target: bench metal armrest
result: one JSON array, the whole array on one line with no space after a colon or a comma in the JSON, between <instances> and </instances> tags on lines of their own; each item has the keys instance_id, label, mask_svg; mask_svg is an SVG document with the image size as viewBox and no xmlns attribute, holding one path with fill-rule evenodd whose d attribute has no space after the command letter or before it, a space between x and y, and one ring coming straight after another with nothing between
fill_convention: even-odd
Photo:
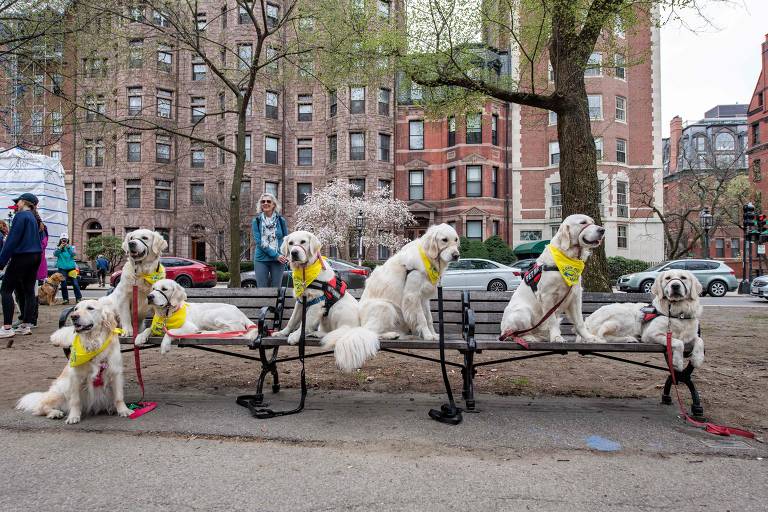
<instances>
[{"instance_id":1,"label":"bench metal armrest","mask_svg":"<svg viewBox=\"0 0 768 512\"><path fill-rule=\"evenodd\" d=\"M247 344L250 350L258 349L261 345L263 338L270 336L270 330L267 326L268 319L267 317L271 312L273 315L273 329L274 327L275 317L277 313L277 308L272 306L264 306L259 310L259 314L257 322L258 332L258 336Z\"/></svg>"}]
</instances>

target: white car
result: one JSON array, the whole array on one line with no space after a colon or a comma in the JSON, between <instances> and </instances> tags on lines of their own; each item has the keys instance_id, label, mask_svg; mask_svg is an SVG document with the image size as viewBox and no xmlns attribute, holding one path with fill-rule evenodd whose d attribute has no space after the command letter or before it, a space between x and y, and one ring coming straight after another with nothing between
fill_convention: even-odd
<instances>
[{"instance_id":1,"label":"white car","mask_svg":"<svg viewBox=\"0 0 768 512\"><path fill-rule=\"evenodd\" d=\"M468 258L453 262L449 265L442 278L442 285L445 289L504 291L513 291L521 284L521 269L511 267L492 261L484 259Z\"/></svg>"}]
</instances>

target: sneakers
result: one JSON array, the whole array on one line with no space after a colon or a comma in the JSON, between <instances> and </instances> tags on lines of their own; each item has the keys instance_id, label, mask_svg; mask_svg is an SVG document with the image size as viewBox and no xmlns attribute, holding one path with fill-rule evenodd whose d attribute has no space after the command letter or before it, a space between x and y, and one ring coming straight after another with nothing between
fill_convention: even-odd
<instances>
[{"instance_id":1,"label":"sneakers","mask_svg":"<svg viewBox=\"0 0 768 512\"><path fill-rule=\"evenodd\" d=\"M30 324L21 324L20 326L15 329L15 334L22 335L30 335L31 333L31 328Z\"/></svg>"},{"instance_id":2,"label":"sneakers","mask_svg":"<svg viewBox=\"0 0 768 512\"><path fill-rule=\"evenodd\" d=\"M69 305L70 303L70 301L69 300L65 300L60 304L65 305Z\"/></svg>"},{"instance_id":3,"label":"sneakers","mask_svg":"<svg viewBox=\"0 0 768 512\"><path fill-rule=\"evenodd\" d=\"M16 331L12 328L10 328L0 327L0 338L8 338L13 337L16 333Z\"/></svg>"}]
</instances>

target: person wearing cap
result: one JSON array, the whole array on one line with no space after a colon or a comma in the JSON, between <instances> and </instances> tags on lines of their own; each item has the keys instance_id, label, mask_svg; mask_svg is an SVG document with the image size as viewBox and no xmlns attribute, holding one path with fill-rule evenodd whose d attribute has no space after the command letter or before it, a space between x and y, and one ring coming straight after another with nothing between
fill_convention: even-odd
<instances>
[{"instance_id":1,"label":"person wearing cap","mask_svg":"<svg viewBox=\"0 0 768 512\"><path fill-rule=\"evenodd\" d=\"M35 289L36 277L42 256L41 239L41 222L36 211L39 200L34 194L25 193L14 199L17 209L10 229L0 253L0 270L6 269L0 289L0 295L2 299L3 325L0 331L0 338L8 338L17 335L29 335L34 315ZM11 328L15 309L14 292L20 308L22 323L15 329ZM7 346L12 346L12 339Z\"/></svg>"},{"instance_id":2,"label":"person wearing cap","mask_svg":"<svg viewBox=\"0 0 768 512\"><path fill-rule=\"evenodd\" d=\"M58 271L66 278L61 284L61 291L64 305L69 303L67 284L71 282L75 297L76 302L80 302L82 298L77 271L77 264L75 260L76 252L74 246L70 245L67 233L63 233L53 254L57 259L57 263Z\"/></svg>"}]
</instances>

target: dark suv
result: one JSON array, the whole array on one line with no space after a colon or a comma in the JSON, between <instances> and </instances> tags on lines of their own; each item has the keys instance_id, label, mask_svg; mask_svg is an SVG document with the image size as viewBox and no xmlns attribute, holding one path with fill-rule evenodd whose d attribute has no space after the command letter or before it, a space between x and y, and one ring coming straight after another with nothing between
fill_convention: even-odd
<instances>
[{"instance_id":1,"label":"dark suv","mask_svg":"<svg viewBox=\"0 0 768 512\"><path fill-rule=\"evenodd\" d=\"M88 262L80 261L75 261L80 271L79 278L79 285L81 289L84 289L91 285L98 283L98 278L97 274L93 269ZM49 277L58 271L55 259L47 258L47 271Z\"/></svg>"}]
</instances>

